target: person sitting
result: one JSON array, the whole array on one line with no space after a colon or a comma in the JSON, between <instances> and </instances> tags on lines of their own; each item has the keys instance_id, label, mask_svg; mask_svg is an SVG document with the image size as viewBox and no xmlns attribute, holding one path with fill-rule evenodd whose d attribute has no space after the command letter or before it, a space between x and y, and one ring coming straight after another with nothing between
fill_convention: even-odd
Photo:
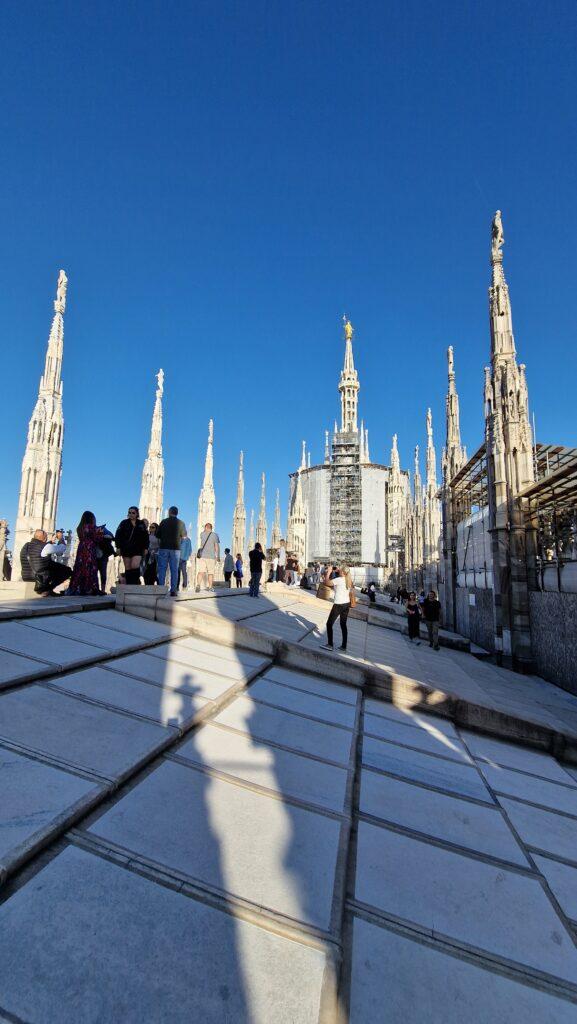
<instances>
[{"instance_id":1,"label":"person sitting","mask_svg":"<svg viewBox=\"0 0 577 1024\"><path fill-rule=\"evenodd\" d=\"M66 545L59 542L55 534L49 543L46 531L40 529L35 531L32 539L25 544L21 550L20 555L23 582L35 582L34 591L42 596L55 596L55 589L71 577L72 571L67 565L53 561L52 554L61 555L66 551Z\"/></svg>"}]
</instances>

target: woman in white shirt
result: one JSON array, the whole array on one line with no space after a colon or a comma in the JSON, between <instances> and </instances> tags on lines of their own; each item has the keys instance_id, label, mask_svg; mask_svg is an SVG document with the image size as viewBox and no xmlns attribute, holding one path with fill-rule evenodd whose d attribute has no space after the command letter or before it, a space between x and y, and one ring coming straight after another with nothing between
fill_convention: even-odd
<instances>
[{"instance_id":1,"label":"woman in white shirt","mask_svg":"<svg viewBox=\"0 0 577 1024\"><path fill-rule=\"evenodd\" d=\"M354 589L348 566L340 566L338 574L334 579L325 581L328 586L334 588L334 602L326 623L327 637L327 643L322 645L323 649L333 650L333 625L339 617L342 636L342 643L338 650L346 652L348 635L347 626L347 620L351 604L351 597Z\"/></svg>"}]
</instances>

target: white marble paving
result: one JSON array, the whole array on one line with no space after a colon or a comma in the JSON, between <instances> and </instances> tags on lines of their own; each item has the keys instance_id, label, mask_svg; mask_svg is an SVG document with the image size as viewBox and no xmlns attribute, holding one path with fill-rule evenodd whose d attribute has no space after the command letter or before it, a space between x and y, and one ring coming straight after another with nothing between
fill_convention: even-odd
<instances>
[{"instance_id":1,"label":"white marble paving","mask_svg":"<svg viewBox=\"0 0 577 1024\"><path fill-rule=\"evenodd\" d=\"M226 666L219 675L206 669L199 670L173 661L155 657L143 652L139 652L110 662L110 668L116 672L142 679L168 690L172 690L188 696L196 695L213 700L221 696L229 689L239 683L238 678L227 674Z\"/></svg>"},{"instance_id":2,"label":"white marble paving","mask_svg":"<svg viewBox=\"0 0 577 1024\"><path fill-rule=\"evenodd\" d=\"M364 732L395 743L419 748L425 752L434 754L463 763L473 763L459 738L447 735L444 731L437 729L435 721L427 721L418 728L408 728L405 724L401 724L377 715L365 714L364 719Z\"/></svg>"},{"instance_id":3,"label":"white marble paving","mask_svg":"<svg viewBox=\"0 0 577 1024\"><path fill-rule=\"evenodd\" d=\"M247 733L256 739L272 742L337 763L348 765L351 751L352 735L349 731L270 707L253 700L247 696L241 696L215 717L214 721Z\"/></svg>"},{"instance_id":4,"label":"white marble paving","mask_svg":"<svg viewBox=\"0 0 577 1024\"><path fill-rule=\"evenodd\" d=\"M181 637L178 641L172 641L180 647L184 647L211 655L231 662L259 668L267 659L263 655L236 647L232 647L193 635Z\"/></svg>"},{"instance_id":5,"label":"white marble paving","mask_svg":"<svg viewBox=\"0 0 577 1024\"><path fill-rule=\"evenodd\" d=\"M468 748L475 757L484 759L493 764L508 767L536 775L554 782L559 782L566 785L577 785L568 773L555 759L548 755L522 746L501 741L493 738L462 730L461 734Z\"/></svg>"},{"instance_id":6,"label":"white marble paving","mask_svg":"<svg viewBox=\"0 0 577 1024\"><path fill-rule=\"evenodd\" d=\"M458 958L447 955L442 951L357 918L354 923L350 1018L350 1024L418 1022L425 1024L498 1024L574 1024L576 1011L575 1004Z\"/></svg>"},{"instance_id":7,"label":"white marble paving","mask_svg":"<svg viewBox=\"0 0 577 1024\"><path fill-rule=\"evenodd\" d=\"M32 685L0 695L0 739L11 741L111 779L121 777L131 768L163 746L173 732L154 723L136 719L46 688L38 685Z\"/></svg>"},{"instance_id":8,"label":"white marble paving","mask_svg":"<svg viewBox=\"0 0 577 1024\"><path fill-rule=\"evenodd\" d=\"M534 855L536 865L546 879L565 914L573 920L577 920L577 866L570 866L543 856Z\"/></svg>"},{"instance_id":9,"label":"white marble paving","mask_svg":"<svg viewBox=\"0 0 577 1024\"><path fill-rule=\"evenodd\" d=\"M91 826L90 832L192 877L201 882L297 920L329 929L340 827L340 821L256 793L167 760Z\"/></svg>"},{"instance_id":10,"label":"white marble paving","mask_svg":"<svg viewBox=\"0 0 577 1024\"><path fill-rule=\"evenodd\" d=\"M577 862L577 819L527 805L518 801L500 797L499 802L524 843L530 846Z\"/></svg>"},{"instance_id":11,"label":"white marble paving","mask_svg":"<svg viewBox=\"0 0 577 1024\"><path fill-rule=\"evenodd\" d=\"M108 653L114 653L133 648L140 642L138 638L103 625L97 625L91 621L84 621L82 616L76 618L69 615L58 615L22 620L23 624L43 632L80 641L97 647Z\"/></svg>"},{"instance_id":12,"label":"white marble paving","mask_svg":"<svg viewBox=\"0 0 577 1024\"><path fill-rule=\"evenodd\" d=\"M491 803L492 799L475 767L433 756L364 735L362 757L364 764L389 773L434 787Z\"/></svg>"},{"instance_id":13,"label":"white marble paving","mask_svg":"<svg viewBox=\"0 0 577 1024\"><path fill-rule=\"evenodd\" d=\"M248 661L244 659L240 653L236 658L220 657L220 648L215 644L212 651L200 650L188 646L180 641L173 641L151 648L147 652L150 656L170 661L193 668L198 672L205 670L220 675L224 675L232 679L246 680L271 663L270 659L262 658L256 662L252 658Z\"/></svg>"},{"instance_id":14,"label":"white marble paving","mask_svg":"<svg viewBox=\"0 0 577 1024\"><path fill-rule=\"evenodd\" d=\"M37 660L0 649L0 690L19 682L29 680L54 671L54 665L46 661Z\"/></svg>"},{"instance_id":15,"label":"white marble paving","mask_svg":"<svg viewBox=\"0 0 577 1024\"><path fill-rule=\"evenodd\" d=\"M431 727L449 737L459 738L454 726L450 721L439 716L425 714L415 709L404 708L398 707L388 702L367 698L365 702L365 713L374 716L379 716L409 726L427 729Z\"/></svg>"},{"instance_id":16,"label":"white marble paving","mask_svg":"<svg viewBox=\"0 0 577 1024\"><path fill-rule=\"evenodd\" d=\"M102 649L96 646L44 631L25 625L21 622L9 621L0 623L0 647L15 654L37 658L58 667L75 666L102 656Z\"/></svg>"},{"instance_id":17,"label":"white marble paving","mask_svg":"<svg viewBox=\"0 0 577 1024\"><path fill-rule=\"evenodd\" d=\"M73 615L72 617L83 622L92 622L93 624L110 628L149 640L157 640L168 639L185 634L186 630L156 622L139 616L113 610L105 609L106 610L84 612Z\"/></svg>"},{"instance_id":18,"label":"white marble paving","mask_svg":"<svg viewBox=\"0 0 577 1024\"><path fill-rule=\"evenodd\" d=\"M577 949L537 879L440 848L361 821L359 825L357 860L356 898L401 919L413 922L442 935L577 984Z\"/></svg>"},{"instance_id":19,"label":"white marble paving","mask_svg":"<svg viewBox=\"0 0 577 1024\"><path fill-rule=\"evenodd\" d=\"M577 787L569 788L559 784L500 767L489 766L479 761L479 768L491 787L496 793L511 796L550 808L562 811L577 816Z\"/></svg>"},{"instance_id":20,"label":"white marble paving","mask_svg":"<svg viewBox=\"0 0 577 1024\"><path fill-rule=\"evenodd\" d=\"M73 816L79 809L104 792L104 786L24 756L9 749L0 747L0 876L3 870L12 870L18 862Z\"/></svg>"},{"instance_id":21,"label":"white marble paving","mask_svg":"<svg viewBox=\"0 0 577 1024\"><path fill-rule=\"evenodd\" d=\"M308 674L273 665L266 672L264 678L313 694L347 704L356 706L360 691L352 686L348 686L327 680L321 677Z\"/></svg>"},{"instance_id":22,"label":"white marble paving","mask_svg":"<svg viewBox=\"0 0 577 1024\"><path fill-rule=\"evenodd\" d=\"M250 685L250 696L255 700L266 702L297 713L314 717L333 724L349 728L354 728L356 712L354 707L323 698L317 695L307 693L293 689L268 679L259 679Z\"/></svg>"},{"instance_id":23,"label":"white marble paving","mask_svg":"<svg viewBox=\"0 0 577 1024\"><path fill-rule=\"evenodd\" d=\"M208 701L196 693L181 692L177 689L150 685L146 682L97 666L93 666L84 670L59 677L55 682L57 686L73 695L80 695L100 702L109 706L149 718L164 725L180 728L190 724L196 714L206 706ZM108 668L113 669L114 661Z\"/></svg>"},{"instance_id":24,"label":"white marble paving","mask_svg":"<svg viewBox=\"0 0 577 1024\"><path fill-rule=\"evenodd\" d=\"M0 907L0 961L2 965L2 1007L10 1014L35 1024L158 1024L165 1021L174 1024L271 1024L313 1024L317 1021L325 958L322 952L242 921L74 847L69 847Z\"/></svg>"},{"instance_id":25,"label":"white marble paving","mask_svg":"<svg viewBox=\"0 0 577 1024\"><path fill-rule=\"evenodd\" d=\"M200 765L206 765L225 773L271 790L282 796L295 798L339 813L343 813L347 778L346 769L316 761L298 754L270 746L260 740L207 724L177 749L178 755Z\"/></svg>"},{"instance_id":26,"label":"white marble paving","mask_svg":"<svg viewBox=\"0 0 577 1024\"><path fill-rule=\"evenodd\" d=\"M365 813L445 841L500 859L528 867L528 862L513 834L497 808L481 806L452 796L448 796L365 770L361 773L360 810Z\"/></svg>"}]
</instances>

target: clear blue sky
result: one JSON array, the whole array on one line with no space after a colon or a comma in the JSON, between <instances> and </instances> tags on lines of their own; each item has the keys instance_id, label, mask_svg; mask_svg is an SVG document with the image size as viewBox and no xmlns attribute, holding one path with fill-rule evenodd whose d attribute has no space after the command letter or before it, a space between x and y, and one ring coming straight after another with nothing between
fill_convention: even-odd
<instances>
[{"instance_id":1,"label":"clear blue sky","mask_svg":"<svg viewBox=\"0 0 577 1024\"><path fill-rule=\"evenodd\" d=\"M519 357L526 363L539 440L577 445L574 405L577 302L577 196L576 183L577 9L574 3L382 3L175 2L61 3L5 3L0 44L0 282L2 302L0 513L14 523L21 459L44 357L58 270L62 265L69 277L63 378L66 431L59 520L73 526L85 507L113 524L138 497L159 365L165 369L165 501L178 503L186 520L196 520L208 419L214 416L217 526L223 540L229 539L239 448L246 450L247 505L258 507L259 473L267 471L270 523L274 488L280 486L285 516L288 472L298 464L301 437L310 443L314 460L321 460L324 431L339 413L337 382L343 354L341 315L347 310L355 327L355 356L361 380L360 411L369 427L372 460L388 461L391 435L397 430L403 466L412 466L412 446L424 443L426 406L432 405L439 459L444 432L445 348L454 344L464 440L472 452L482 438L482 380L489 347L487 299L490 223L495 208L503 210L505 257Z\"/></svg>"}]
</instances>

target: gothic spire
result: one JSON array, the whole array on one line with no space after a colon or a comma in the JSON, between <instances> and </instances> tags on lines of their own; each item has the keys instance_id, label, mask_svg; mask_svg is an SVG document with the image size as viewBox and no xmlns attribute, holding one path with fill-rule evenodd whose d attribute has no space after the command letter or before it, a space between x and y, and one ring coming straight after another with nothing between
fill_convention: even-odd
<instances>
[{"instance_id":1,"label":"gothic spire","mask_svg":"<svg viewBox=\"0 0 577 1024\"><path fill-rule=\"evenodd\" d=\"M365 431L365 462L368 463L370 462L369 445L369 433L368 428Z\"/></svg>"},{"instance_id":2,"label":"gothic spire","mask_svg":"<svg viewBox=\"0 0 577 1024\"><path fill-rule=\"evenodd\" d=\"M209 422L207 447L205 459L205 464L203 484L199 495L198 504L197 535L197 545L200 545L200 536L206 523L209 522L215 525L215 494L213 480L213 421L211 417Z\"/></svg>"},{"instance_id":3,"label":"gothic spire","mask_svg":"<svg viewBox=\"0 0 577 1024\"><path fill-rule=\"evenodd\" d=\"M301 461L299 469L307 469L306 441L304 439L302 442L302 448Z\"/></svg>"},{"instance_id":4,"label":"gothic spire","mask_svg":"<svg viewBox=\"0 0 577 1024\"><path fill-rule=\"evenodd\" d=\"M448 388L446 398L446 443L443 452L442 466L444 483L446 484L456 475L467 460L466 449L461 445L459 400L455 382L453 347L449 346L447 350L448 370Z\"/></svg>"},{"instance_id":5,"label":"gothic spire","mask_svg":"<svg viewBox=\"0 0 577 1024\"><path fill-rule=\"evenodd\" d=\"M422 484L419 463L419 447L418 443L415 447L414 456L414 501L416 506L420 507L422 502Z\"/></svg>"},{"instance_id":6,"label":"gothic spire","mask_svg":"<svg viewBox=\"0 0 577 1024\"><path fill-rule=\"evenodd\" d=\"M50 534L54 531L56 519L61 474L64 425L62 405L62 381L61 376L63 353L64 329L63 319L66 306L67 277L64 271L60 269L53 317L46 351L44 372L40 380L37 399L29 424L27 442L23 460L14 543L14 564L19 571L20 564L19 557L21 548L30 538L34 530L41 528Z\"/></svg>"},{"instance_id":7,"label":"gothic spire","mask_svg":"<svg viewBox=\"0 0 577 1024\"><path fill-rule=\"evenodd\" d=\"M492 281L489 290L489 298L491 329L491 361L493 365L502 358L515 358L515 345L513 333L511 309L508 287L504 273L502 247L505 243L501 215L501 211L497 210L492 225L491 253Z\"/></svg>"},{"instance_id":8,"label":"gothic spire","mask_svg":"<svg viewBox=\"0 0 577 1024\"><path fill-rule=\"evenodd\" d=\"M427 432L426 474L426 490L429 497L433 496L437 491L436 468L436 454L433 441L432 412L428 407L426 420Z\"/></svg>"},{"instance_id":9,"label":"gothic spire","mask_svg":"<svg viewBox=\"0 0 577 1024\"><path fill-rule=\"evenodd\" d=\"M266 505L265 482L265 473L263 472L261 476L261 492L259 514L256 532L256 540L261 543L263 550L266 550L267 546L267 538L268 532L266 516Z\"/></svg>"},{"instance_id":10,"label":"gothic spire","mask_svg":"<svg viewBox=\"0 0 577 1024\"><path fill-rule=\"evenodd\" d=\"M329 431L325 429L325 440L324 459L325 463L330 463L329 435Z\"/></svg>"},{"instance_id":11,"label":"gothic spire","mask_svg":"<svg viewBox=\"0 0 577 1024\"><path fill-rule=\"evenodd\" d=\"M392 439L391 458L391 468L398 473L400 470L400 461L398 449L398 436L395 432Z\"/></svg>"},{"instance_id":12,"label":"gothic spire","mask_svg":"<svg viewBox=\"0 0 577 1024\"><path fill-rule=\"evenodd\" d=\"M250 517L249 540L249 550L253 550L255 541L254 524L254 509L251 509Z\"/></svg>"},{"instance_id":13,"label":"gothic spire","mask_svg":"<svg viewBox=\"0 0 577 1024\"><path fill-rule=\"evenodd\" d=\"M246 511L244 501L244 469L243 465L244 459L243 451L240 451L237 489L237 497L233 517L232 544L233 549L232 553L234 558L239 552L244 558L246 534Z\"/></svg>"},{"instance_id":14,"label":"gothic spire","mask_svg":"<svg viewBox=\"0 0 577 1024\"><path fill-rule=\"evenodd\" d=\"M164 373L161 368L157 375L157 385L148 452L143 468L139 507L141 516L151 522L159 523L162 518L164 475L164 468L162 446L162 402L164 379Z\"/></svg>"},{"instance_id":15,"label":"gothic spire","mask_svg":"<svg viewBox=\"0 0 577 1024\"><path fill-rule=\"evenodd\" d=\"M280 493L277 487L276 492L275 511L271 539L271 548L276 549L280 546L281 534L281 523L280 500Z\"/></svg>"},{"instance_id":16,"label":"gothic spire","mask_svg":"<svg viewBox=\"0 0 577 1024\"><path fill-rule=\"evenodd\" d=\"M357 372L354 365L352 342L354 330L348 318L344 315L345 354L343 370L341 372L339 384L339 390L341 394L341 432L358 432L357 420L358 392L360 388Z\"/></svg>"}]
</instances>

